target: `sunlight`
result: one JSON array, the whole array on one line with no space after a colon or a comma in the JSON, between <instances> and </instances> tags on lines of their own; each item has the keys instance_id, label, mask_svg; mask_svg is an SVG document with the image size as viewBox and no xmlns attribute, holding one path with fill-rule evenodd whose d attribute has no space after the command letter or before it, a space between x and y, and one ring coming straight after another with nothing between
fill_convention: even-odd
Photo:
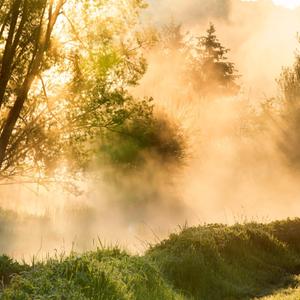
<instances>
[{"instance_id":1,"label":"sunlight","mask_svg":"<svg viewBox=\"0 0 300 300\"><path fill-rule=\"evenodd\" d=\"M290 9L294 9L299 6L300 6L300 0L273 0L274 4L277 5L285 7Z\"/></svg>"},{"instance_id":2,"label":"sunlight","mask_svg":"<svg viewBox=\"0 0 300 300\"><path fill-rule=\"evenodd\" d=\"M294 9L300 6L300 0L273 0L273 3L278 6L284 7L290 9ZM255 2L258 0L242 0L242 2Z\"/></svg>"}]
</instances>

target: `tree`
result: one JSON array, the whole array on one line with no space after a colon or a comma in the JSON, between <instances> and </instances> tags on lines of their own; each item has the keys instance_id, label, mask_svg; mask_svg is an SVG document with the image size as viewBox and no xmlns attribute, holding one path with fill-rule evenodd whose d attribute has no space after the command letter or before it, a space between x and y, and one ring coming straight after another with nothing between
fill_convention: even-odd
<instances>
[{"instance_id":1,"label":"tree","mask_svg":"<svg viewBox=\"0 0 300 300\"><path fill-rule=\"evenodd\" d=\"M79 170L88 165L97 143L103 131L112 130L137 113L151 114L151 106L148 99L136 100L128 92L129 86L136 85L146 70L146 64L141 50L144 46L146 37L142 30L138 30L138 16L141 9L145 7L144 2L140 0L128 1L75 1L75 5L65 5L65 0L57 0L56 4L51 0L24 0L0 1L2 7L0 19L1 23L1 75L0 79L3 102L1 102L0 163L1 178L14 175L39 174L44 177L55 173L58 166L67 166ZM55 27L59 16L59 26Z\"/></svg>"},{"instance_id":2,"label":"tree","mask_svg":"<svg viewBox=\"0 0 300 300\"><path fill-rule=\"evenodd\" d=\"M277 133L277 143L288 164L294 168L299 169L300 165L300 94L300 54L296 54L294 65L290 67L284 67L278 81L281 92L281 96L277 98L277 106L280 110L280 113L276 115L272 114L272 119L275 119L272 125L276 124Z\"/></svg>"},{"instance_id":3,"label":"tree","mask_svg":"<svg viewBox=\"0 0 300 300\"><path fill-rule=\"evenodd\" d=\"M194 52L190 61L190 65L188 77L190 78L194 89L200 92L203 96L230 95L235 94L239 88L236 82L238 76L233 63L228 61L226 54L231 50L224 47L220 42L216 35L215 25L211 24L210 25L205 36L198 37Z\"/></svg>"},{"instance_id":4,"label":"tree","mask_svg":"<svg viewBox=\"0 0 300 300\"><path fill-rule=\"evenodd\" d=\"M142 51L152 43L152 35L148 36L147 31L137 30L139 23L138 15L140 10L145 7L143 1L108 1L108 7L95 3L94 7L90 5L69 12L68 24L70 25L70 31L71 39L77 42L66 57L72 57L72 77L68 84L67 107L66 121L69 127L68 136L69 156L77 158L72 160L76 165L80 164L83 168L88 167L91 161L97 158L99 145L108 137L117 134L125 134L122 130L123 125L134 120L151 118L153 112L151 98L137 99L130 94L129 89L137 84L145 73L147 65ZM101 15L104 9L111 8L113 2L114 15ZM81 23L77 21L80 16L84 16Z\"/></svg>"},{"instance_id":5,"label":"tree","mask_svg":"<svg viewBox=\"0 0 300 300\"><path fill-rule=\"evenodd\" d=\"M266 138L271 137L274 144L272 145L276 149L280 159L292 170L299 171L300 167L300 86L300 53L296 53L294 62L292 66L284 67L277 81L279 89L279 94L275 97L266 100L261 106L261 112L259 118L255 120L255 125L259 127L260 131L264 134Z\"/></svg>"},{"instance_id":6,"label":"tree","mask_svg":"<svg viewBox=\"0 0 300 300\"><path fill-rule=\"evenodd\" d=\"M180 160L184 150L182 138L177 127L165 116L155 114L153 110L152 98L136 99L130 95L129 88L136 85L145 73L147 65L143 55L145 48L153 45L156 41L156 36L151 33L131 30L136 26L137 21L132 12L135 8L131 6L129 15L124 16L127 21L110 32L101 31L108 26L106 22L114 23L111 19L95 20L87 19L88 24L82 24L84 28L91 28L92 32L98 32L97 36L85 37L84 30L76 29L75 22L71 21L74 37L80 42L76 51L75 78L71 81L69 97L68 119L75 120L79 124L79 128L71 133L70 139L76 147L71 147L77 158L81 156L79 153L86 155L89 151L94 152L95 161L103 160L97 165L109 165L118 168L125 167L127 171L142 167L147 153L149 158L155 151L155 156L166 162ZM88 10L83 15L92 15ZM134 33L129 39L128 32ZM130 7L127 3L126 11Z\"/></svg>"},{"instance_id":7,"label":"tree","mask_svg":"<svg viewBox=\"0 0 300 300\"><path fill-rule=\"evenodd\" d=\"M45 0L1 0L0 5L1 10L0 17L0 172L1 176L5 176L15 173L16 162L24 161L28 147L29 139L29 133L35 131L37 127L33 126L33 119L39 117L31 114L31 118L26 118L26 114L30 113L28 96L33 83L40 73L47 68L45 61L46 54L50 48L51 37L53 30L65 1L66 0L57 0L57 2Z\"/></svg>"}]
</instances>

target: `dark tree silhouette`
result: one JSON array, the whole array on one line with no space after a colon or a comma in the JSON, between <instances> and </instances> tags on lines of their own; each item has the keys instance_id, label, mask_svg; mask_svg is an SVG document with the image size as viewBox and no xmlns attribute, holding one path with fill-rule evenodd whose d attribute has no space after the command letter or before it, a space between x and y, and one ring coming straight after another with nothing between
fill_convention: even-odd
<instances>
[{"instance_id":1,"label":"dark tree silhouette","mask_svg":"<svg viewBox=\"0 0 300 300\"><path fill-rule=\"evenodd\" d=\"M195 49L195 54L191 60L189 72L191 73L193 88L205 96L226 95L231 95L237 93L239 87L236 82L236 81L239 76L235 68L234 63L228 61L226 54L231 50L222 45L216 35L216 31L214 25L210 24L206 35L197 38L197 43Z\"/></svg>"},{"instance_id":2,"label":"dark tree silhouette","mask_svg":"<svg viewBox=\"0 0 300 300\"><path fill-rule=\"evenodd\" d=\"M12 161L16 160L26 152L26 145L29 141L23 139L29 129L29 124L25 124L21 131L17 130L16 126L21 117L21 113L28 98L28 94L34 80L40 73L43 68L45 54L49 48L52 32L58 17L66 0L51 1L45 0L40 1L34 0L15 0L11 1L3 0L0 3L1 12L0 13L0 96L0 171L0 175L12 165Z\"/></svg>"}]
</instances>

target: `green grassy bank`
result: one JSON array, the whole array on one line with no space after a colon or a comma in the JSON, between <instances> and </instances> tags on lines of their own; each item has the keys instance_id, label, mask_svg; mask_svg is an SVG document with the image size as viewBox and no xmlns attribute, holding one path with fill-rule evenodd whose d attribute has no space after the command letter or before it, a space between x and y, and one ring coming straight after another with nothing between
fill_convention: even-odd
<instances>
[{"instance_id":1,"label":"green grassy bank","mask_svg":"<svg viewBox=\"0 0 300 300\"><path fill-rule=\"evenodd\" d=\"M215 224L184 229L158 244L151 246L143 256L136 256L130 255L118 249L100 249L82 254L72 254L67 257L58 257L30 265L18 263L5 256L0 258L0 275L2 282L1 299L80 299L127 300L202 299L206 300L253 299L266 297L262 299L298 299L299 291L299 277L294 275L300 274L300 219L264 224L252 223L241 225L228 226Z\"/></svg>"}]
</instances>

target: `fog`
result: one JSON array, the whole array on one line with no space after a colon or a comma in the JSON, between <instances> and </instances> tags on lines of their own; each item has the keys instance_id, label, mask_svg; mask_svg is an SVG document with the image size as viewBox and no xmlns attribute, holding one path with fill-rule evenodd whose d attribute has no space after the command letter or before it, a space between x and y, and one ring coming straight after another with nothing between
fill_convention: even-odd
<instances>
[{"instance_id":1,"label":"fog","mask_svg":"<svg viewBox=\"0 0 300 300\"><path fill-rule=\"evenodd\" d=\"M28 259L34 255L40 258L46 255L62 251L91 249L102 244L118 244L134 252L142 252L148 244L164 237L184 224L193 225L211 222L233 223L253 220L262 222L296 216L300 209L298 188L299 176L286 165L275 144L275 139L278 133L276 125L267 133L257 133L255 137L242 134L248 119L250 108L256 110L265 99L279 94L277 80L283 66L292 64L297 46L297 32L300 27L300 9L291 10L274 4L270 1L244 2L236 0L201 1L197 0L184 1L178 0L151 0L149 10L143 14L143 22L160 28L172 21L182 24L182 32L188 35L203 35L210 21L215 24L219 40L230 49L229 60L234 62L240 75L239 82L241 89L238 95L230 97L219 97L205 102L199 95L182 82L182 58L174 53L164 56L160 48L154 47L145 53L148 63L148 69L139 86L132 90L133 95L153 97L157 113L165 112L181 128L186 140L186 155L181 165L171 166L156 159L155 155L147 154L146 164L138 171L126 173L117 171L111 166L99 166L97 180L86 178L79 184L83 194L75 196L54 185L46 188L35 184L19 184L1 187L0 201L2 209L16 212L3 222L2 233L4 237L1 250L16 257Z\"/></svg>"}]
</instances>

